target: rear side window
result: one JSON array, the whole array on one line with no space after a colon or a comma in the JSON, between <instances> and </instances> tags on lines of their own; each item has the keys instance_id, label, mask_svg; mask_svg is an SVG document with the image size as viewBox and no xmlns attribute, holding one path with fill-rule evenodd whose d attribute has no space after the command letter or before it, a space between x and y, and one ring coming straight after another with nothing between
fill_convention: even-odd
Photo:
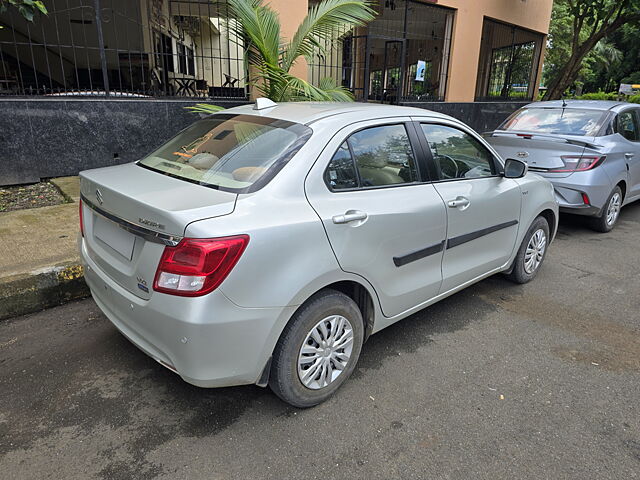
<instances>
[{"instance_id":1,"label":"rear side window","mask_svg":"<svg viewBox=\"0 0 640 480\"><path fill-rule=\"evenodd\" d=\"M638 125L638 120L637 115L634 114L634 111L626 111L618 114L616 118L615 124L616 132L620 134L628 140L631 141L636 141L640 140Z\"/></svg>"},{"instance_id":2,"label":"rear side window","mask_svg":"<svg viewBox=\"0 0 640 480\"><path fill-rule=\"evenodd\" d=\"M164 174L202 185L238 193L253 191L267 183L302 146L311 135L311 129L300 124L274 119L249 115L219 114L197 122L181 132L160 148L140 161L139 165Z\"/></svg>"},{"instance_id":3,"label":"rear side window","mask_svg":"<svg viewBox=\"0 0 640 480\"><path fill-rule=\"evenodd\" d=\"M595 136L601 125L606 113L598 110L571 108L562 108L524 108L518 111L505 121L499 129L556 134L583 136Z\"/></svg>"},{"instance_id":4,"label":"rear side window","mask_svg":"<svg viewBox=\"0 0 640 480\"><path fill-rule=\"evenodd\" d=\"M325 175L328 185L334 190L387 186L413 183L419 181L414 153L404 125L386 125L364 129L352 134L341 146L330 161Z\"/></svg>"}]
</instances>

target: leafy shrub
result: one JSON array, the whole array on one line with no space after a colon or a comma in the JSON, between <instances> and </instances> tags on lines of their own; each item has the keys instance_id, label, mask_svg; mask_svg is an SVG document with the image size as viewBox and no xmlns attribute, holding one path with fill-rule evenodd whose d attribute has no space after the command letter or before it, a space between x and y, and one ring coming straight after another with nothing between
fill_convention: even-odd
<instances>
[{"instance_id":1,"label":"leafy shrub","mask_svg":"<svg viewBox=\"0 0 640 480\"><path fill-rule=\"evenodd\" d=\"M580 96L576 97L577 99L586 100L617 100L617 93L614 92L610 93L600 92L595 93L587 93Z\"/></svg>"}]
</instances>

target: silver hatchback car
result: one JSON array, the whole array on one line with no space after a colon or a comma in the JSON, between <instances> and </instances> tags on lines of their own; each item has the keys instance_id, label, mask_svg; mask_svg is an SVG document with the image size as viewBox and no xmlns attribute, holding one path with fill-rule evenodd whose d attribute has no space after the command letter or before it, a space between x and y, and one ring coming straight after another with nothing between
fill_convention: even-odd
<instances>
[{"instance_id":1,"label":"silver hatchback car","mask_svg":"<svg viewBox=\"0 0 640 480\"><path fill-rule=\"evenodd\" d=\"M504 157L518 158L528 163L530 171L534 171L553 182L561 211L592 217L591 222L594 229L603 232L611 231L617 221L621 207L640 198L640 105L622 102L567 100L535 103L525 106L510 116L497 130L485 134L487 141Z\"/></svg>"},{"instance_id":2,"label":"silver hatchback car","mask_svg":"<svg viewBox=\"0 0 640 480\"><path fill-rule=\"evenodd\" d=\"M245 384L269 385L278 396L297 407L309 407L325 400L347 379L355 367L364 340L373 333L492 274L505 271L515 282L526 283L536 275L557 227L558 209L550 182L526 171L526 165L516 160L503 161L481 137L456 119L421 109L352 103L341 104L311 103L277 104L261 98L254 106L241 106L199 120L147 157L135 163L81 172L80 249L93 298L112 323L139 348L193 385L215 387Z\"/></svg>"}]
</instances>

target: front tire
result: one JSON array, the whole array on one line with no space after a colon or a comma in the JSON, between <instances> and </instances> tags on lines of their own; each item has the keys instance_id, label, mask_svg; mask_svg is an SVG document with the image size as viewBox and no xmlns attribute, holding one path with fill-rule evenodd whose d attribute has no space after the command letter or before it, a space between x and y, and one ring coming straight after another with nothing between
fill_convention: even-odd
<instances>
[{"instance_id":1,"label":"front tire","mask_svg":"<svg viewBox=\"0 0 640 480\"><path fill-rule=\"evenodd\" d=\"M537 274L545 258L549 239L549 225L546 219L542 217L537 217L528 230L517 253L511 272L505 275L507 278L515 283L522 284L527 283L533 279Z\"/></svg>"},{"instance_id":2,"label":"front tire","mask_svg":"<svg viewBox=\"0 0 640 480\"><path fill-rule=\"evenodd\" d=\"M303 408L312 407L328 399L352 373L359 357L364 337L364 327L361 313L355 302L345 294L331 289L326 289L316 294L301 306L283 332L274 351L269 384L274 393L284 401L294 406Z\"/></svg>"},{"instance_id":3,"label":"front tire","mask_svg":"<svg viewBox=\"0 0 640 480\"><path fill-rule=\"evenodd\" d=\"M611 193L607 200L600 216L593 219L591 225L594 230L603 233L607 233L613 229L618 219L623 199L622 191L620 187L616 186Z\"/></svg>"}]
</instances>

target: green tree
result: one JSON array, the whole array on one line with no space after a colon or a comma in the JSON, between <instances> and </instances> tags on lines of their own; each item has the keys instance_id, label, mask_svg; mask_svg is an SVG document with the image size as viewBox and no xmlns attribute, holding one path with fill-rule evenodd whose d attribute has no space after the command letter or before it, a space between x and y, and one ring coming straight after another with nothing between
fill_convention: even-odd
<instances>
[{"instance_id":1,"label":"green tree","mask_svg":"<svg viewBox=\"0 0 640 480\"><path fill-rule=\"evenodd\" d=\"M571 86L578 78L582 70L585 66L584 62L588 55L601 40L621 29L624 25L640 23L640 0L555 0L552 23L550 29L549 50L547 70L545 77L548 79L547 90L544 97L545 100L560 98L567 88Z\"/></svg>"},{"instance_id":2,"label":"green tree","mask_svg":"<svg viewBox=\"0 0 640 480\"><path fill-rule=\"evenodd\" d=\"M29 21L33 21L34 16L38 11L44 14L48 13L44 2L35 0L0 0L0 13L4 13L10 7L16 8L23 17Z\"/></svg>"},{"instance_id":3,"label":"green tree","mask_svg":"<svg viewBox=\"0 0 640 480\"><path fill-rule=\"evenodd\" d=\"M251 82L262 96L277 102L310 100L317 101L353 101L353 95L346 89L337 85L332 78L322 78L318 85L314 85L290 73L291 68L303 57L310 59L314 53L324 53L326 43L331 40L337 40L334 33L350 26L361 26L374 19L376 14L367 0L325 0L311 7L307 15L291 39L285 42L281 36L281 29L278 14L267 4L266 0L227 0L232 16L237 21L239 37L244 38L246 46L246 58L250 67ZM219 107L200 104L190 109L206 113L219 110Z\"/></svg>"}]
</instances>

